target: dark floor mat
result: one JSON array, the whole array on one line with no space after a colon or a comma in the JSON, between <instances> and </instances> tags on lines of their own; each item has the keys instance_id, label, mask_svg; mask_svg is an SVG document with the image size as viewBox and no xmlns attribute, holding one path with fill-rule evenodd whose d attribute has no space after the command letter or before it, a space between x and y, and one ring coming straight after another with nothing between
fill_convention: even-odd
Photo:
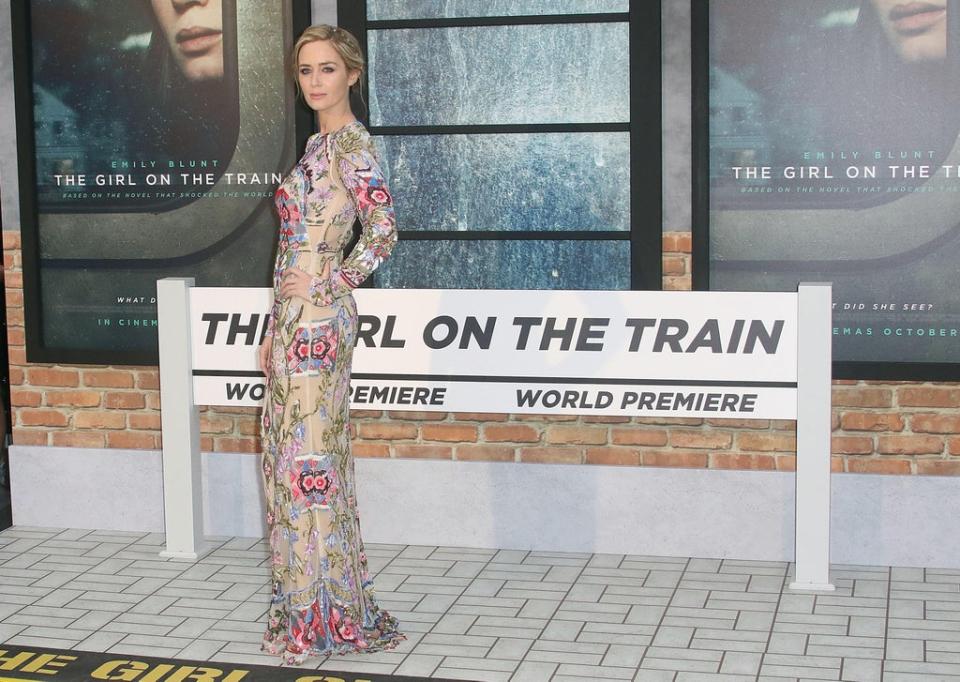
<instances>
[{"instance_id":1,"label":"dark floor mat","mask_svg":"<svg viewBox=\"0 0 960 682\"><path fill-rule=\"evenodd\" d=\"M255 682L263 681L334 682L421 682L426 679L442 679L379 674L324 671L312 670L308 668L252 665L168 659L127 654L111 654L6 645L0 644L0 682L66 682L94 680L123 680L129 682ZM356 654L354 659L360 659L364 654Z\"/></svg>"}]
</instances>

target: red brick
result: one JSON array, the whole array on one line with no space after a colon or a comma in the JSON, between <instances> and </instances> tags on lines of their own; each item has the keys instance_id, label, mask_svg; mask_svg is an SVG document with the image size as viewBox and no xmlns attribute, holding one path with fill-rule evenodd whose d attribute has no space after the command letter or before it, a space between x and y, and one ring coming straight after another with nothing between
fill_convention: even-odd
<instances>
[{"instance_id":1,"label":"red brick","mask_svg":"<svg viewBox=\"0 0 960 682\"><path fill-rule=\"evenodd\" d=\"M902 431L904 427L903 417L897 413L855 412L849 412L841 414L841 428L850 431Z\"/></svg>"},{"instance_id":2,"label":"red brick","mask_svg":"<svg viewBox=\"0 0 960 682\"><path fill-rule=\"evenodd\" d=\"M447 423L441 424L426 424L422 425L420 431L422 440L427 441L460 442L477 442L478 427L474 425Z\"/></svg>"},{"instance_id":3,"label":"red brick","mask_svg":"<svg viewBox=\"0 0 960 682\"><path fill-rule=\"evenodd\" d=\"M39 407L43 395L40 391L35 391L13 388L10 393L11 405L14 407Z\"/></svg>"},{"instance_id":4,"label":"red brick","mask_svg":"<svg viewBox=\"0 0 960 682\"><path fill-rule=\"evenodd\" d=\"M756 454L712 453L710 456L710 468L719 469L754 470L775 470L777 467L777 459L774 455Z\"/></svg>"},{"instance_id":5,"label":"red brick","mask_svg":"<svg viewBox=\"0 0 960 682\"><path fill-rule=\"evenodd\" d=\"M415 423L399 422L362 422L357 424L358 434L360 438L371 440L408 440L415 439L417 435L417 427Z\"/></svg>"},{"instance_id":6,"label":"red brick","mask_svg":"<svg viewBox=\"0 0 960 682\"><path fill-rule=\"evenodd\" d=\"M462 444L455 447L454 459L465 461L506 461L510 462L515 461L515 452L514 448L507 446L481 445L474 444Z\"/></svg>"},{"instance_id":7,"label":"red brick","mask_svg":"<svg viewBox=\"0 0 960 682\"><path fill-rule=\"evenodd\" d=\"M16 386L22 385L24 382L24 373L23 369L11 367L9 371L9 378L11 385Z\"/></svg>"},{"instance_id":8,"label":"red brick","mask_svg":"<svg viewBox=\"0 0 960 682\"><path fill-rule=\"evenodd\" d=\"M351 419L383 419L383 410L374 410L350 409L350 415Z\"/></svg>"},{"instance_id":9,"label":"red brick","mask_svg":"<svg viewBox=\"0 0 960 682\"><path fill-rule=\"evenodd\" d=\"M771 420L771 429L775 431L783 431L796 432L796 420Z\"/></svg>"},{"instance_id":10,"label":"red brick","mask_svg":"<svg viewBox=\"0 0 960 682\"><path fill-rule=\"evenodd\" d=\"M779 452L796 452L796 436L791 434L745 432L737 434L737 444L739 449L748 451Z\"/></svg>"},{"instance_id":11,"label":"red brick","mask_svg":"<svg viewBox=\"0 0 960 682\"><path fill-rule=\"evenodd\" d=\"M376 458L388 458L390 455L390 446L386 444L363 442L354 442L352 446L353 455L357 457Z\"/></svg>"},{"instance_id":12,"label":"red brick","mask_svg":"<svg viewBox=\"0 0 960 682\"><path fill-rule=\"evenodd\" d=\"M25 338L24 329L17 327L7 327L7 341L9 346L23 346L25 343Z\"/></svg>"},{"instance_id":13,"label":"red brick","mask_svg":"<svg viewBox=\"0 0 960 682\"><path fill-rule=\"evenodd\" d=\"M690 276L663 276L662 281L663 289L669 291L688 291L692 289L692 280Z\"/></svg>"},{"instance_id":14,"label":"red brick","mask_svg":"<svg viewBox=\"0 0 960 682\"><path fill-rule=\"evenodd\" d=\"M208 413L206 414L201 414L199 420L200 432L206 434L229 434L233 433L234 427L234 421L233 417L227 416L222 416Z\"/></svg>"},{"instance_id":15,"label":"red brick","mask_svg":"<svg viewBox=\"0 0 960 682\"><path fill-rule=\"evenodd\" d=\"M911 474L911 464L910 460L893 459L884 457L878 458L869 458L851 457L846 460L846 470L851 473L901 474Z\"/></svg>"},{"instance_id":16,"label":"red brick","mask_svg":"<svg viewBox=\"0 0 960 682\"><path fill-rule=\"evenodd\" d=\"M161 406L161 402L159 392L151 393L146 395L146 409L159 410Z\"/></svg>"},{"instance_id":17,"label":"red brick","mask_svg":"<svg viewBox=\"0 0 960 682\"><path fill-rule=\"evenodd\" d=\"M917 414L912 416L910 420L911 430L916 433L956 434L960 432L960 415L950 414Z\"/></svg>"},{"instance_id":18,"label":"red brick","mask_svg":"<svg viewBox=\"0 0 960 682\"><path fill-rule=\"evenodd\" d=\"M259 437L260 433L260 420L247 417L238 417L236 425L237 431L240 435L253 436ZM353 426L351 422L351 427Z\"/></svg>"},{"instance_id":19,"label":"red brick","mask_svg":"<svg viewBox=\"0 0 960 682\"><path fill-rule=\"evenodd\" d=\"M917 473L925 475L960 476L960 460L919 459L917 462Z\"/></svg>"},{"instance_id":20,"label":"red brick","mask_svg":"<svg viewBox=\"0 0 960 682\"><path fill-rule=\"evenodd\" d=\"M588 447L585 453L585 460L587 464L613 465L620 465L639 466L641 457L640 451L634 448L622 447Z\"/></svg>"},{"instance_id":21,"label":"red brick","mask_svg":"<svg viewBox=\"0 0 960 682\"><path fill-rule=\"evenodd\" d=\"M778 471L796 471L796 455L776 455L776 467Z\"/></svg>"},{"instance_id":22,"label":"red brick","mask_svg":"<svg viewBox=\"0 0 960 682\"><path fill-rule=\"evenodd\" d=\"M726 449L731 446L733 438L732 434L727 432L713 431L682 431L674 430L670 432L670 442L672 446L680 448L702 449Z\"/></svg>"},{"instance_id":23,"label":"red brick","mask_svg":"<svg viewBox=\"0 0 960 682\"><path fill-rule=\"evenodd\" d=\"M834 388L832 392L832 401L834 406L855 407L874 407L878 408L889 407L893 406L893 391L889 389L855 387L857 388Z\"/></svg>"},{"instance_id":24,"label":"red brick","mask_svg":"<svg viewBox=\"0 0 960 682\"><path fill-rule=\"evenodd\" d=\"M955 388L935 387L923 386L925 387L901 387L897 393L899 406L914 407L960 407L960 389Z\"/></svg>"},{"instance_id":25,"label":"red brick","mask_svg":"<svg viewBox=\"0 0 960 682\"><path fill-rule=\"evenodd\" d=\"M831 473L842 473L844 470L844 457L835 455L831 457Z\"/></svg>"},{"instance_id":26,"label":"red brick","mask_svg":"<svg viewBox=\"0 0 960 682\"><path fill-rule=\"evenodd\" d=\"M95 370L93 371L84 371L83 376L83 381L85 386L93 387L116 388L134 388L134 373L128 370Z\"/></svg>"},{"instance_id":27,"label":"red brick","mask_svg":"<svg viewBox=\"0 0 960 682\"><path fill-rule=\"evenodd\" d=\"M74 414L73 421L74 427L80 429L90 428L95 429L122 429L126 426L124 413L113 411L79 411Z\"/></svg>"},{"instance_id":28,"label":"red brick","mask_svg":"<svg viewBox=\"0 0 960 682\"><path fill-rule=\"evenodd\" d=\"M214 448L213 436L201 436L200 441L200 447L202 452L213 452Z\"/></svg>"},{"instance_id":29,"label":"red brick","mask_svg":"<svg viewBox=\"0 0 960 682\"><path fill-rule=\"evenodd\" d=\"M212 415L219 415L226 414L252 416L258 417L261 411L260 406L237 406L233 407L225 406L216 406L210 408L209 413Z\"/></svg>"},{"instance_id":30,"label":"red brick","mask_svg":"<svg viewBox=\"0 0 960 682\"><path fill-rule=\"evenodd\" d=\"M214 437L214 451L219 452L252 453L259 451L259 443L256 439L252 438L222 437Z\"/></svg>"},{"instance_id":31,"label":"red brick","mask_svg":"<svg viewBox=\"0 0 960 682\"><path fill-rule=\"evenodd\" d=\"M493 413L471 412L455 412L452 416L455 421L470 421L493 422L503 422L509 420L509 415L505 413Z\"/></svg>"},{"instance_id":32,"label":"red brick","mask_svg":"<svg viewBox=\"0 0 960 682\"><path fill-rule=\"evenodd\" d=\"M68 422L68 418L66 414L57 410L47 409L32 409L24 408L17 411L18 420L18 424L22 426L39 426L62 427L67 426Z\"/></svg>"},{"instance_id":33,"label":"red brick","mask_svg":"<svg viewBox=\"0 0 960 682\"><path fill-rule=\"evenodd\" d=\"M872 454L874 451L874 445L872 437L866 436L848 436L834 435L831 439L831 450L833 454Z\"/></svg>"},{"instance_id":34,"label":"red brick","mask_svg":"<svg viewBox=\"0 0 960 682\"><path fill-rule=\"evenodd\" d=\"M144 390L159 390L159 373L156 371L138 371L136 374L136 388Z\"/></svg>"},{"instance_id":35,"label":"red brick","mask_svg":"<svg viewBox=\"0 0 960 682\"><path fill-rule=\"evenodd\" d=\"M483 440L486 442L535 442L539 441L540 435L539 431L534 427L524 424L491 424L483 426Z\"/></svg>"},{"instance_id":36,"label":"red brick","mask_svg":"<svg viewBox=\"0 0 960 682\"><path fill-rule=\"evenodd\" d=\"M575 422L579 420L579 416L571 414L517 414L513 416L514 421L525 422L557 423L564 422Z\"/></svg>"},{"instance_id":37,"label":"red brick","mask_svg":"<svg viewBox=\"0 0 960 682\"><path fill-rule=\"evenodd\" d=\"M143 409L145 406L145 397L142 393L128 392L115 392L106 394L105 399L105 407L116 409Z\"/></svg>"},{"instance_id":38,"label":"red brick","mask_svg":"<svg viewBox=\"0 0 960 682\"><path fill-rule=\"evenodd\" d=\"M706 424L710 426L734 429L755 429L762 430L770 428L770 420L744 419L706 419Z\"/></svg>"},{"instance_id":39,"label":"red brick","mask_svg":"<svg viewBox=\"0 0 960 682\"><path fill-rule=\"evenodd\" d=\"M675 252L686 253L691 253L692 249L692 237L690 232L664 232L662 238L662 248L664 252L669 253Z\"/></svg>"},{"instance_id":40,"label":"red brick","mask_svg":"<svg viewBox=\"0 0 960 682\"><path fill-rule=\"evenodd\" d=\"M3 275L4 279L4 286L7 288L23 289L23 277L21 272L6 271Z\"/></svg>"},{"instance_id":41,"label":"red brick","mask_svg":"<svg viewBox=\"0 0 960 682\"><path fill-rule=\"evenodd\" d=\"M4 250L8 250L19 249L21 246L20 233L14 229L6 229L2 231L2 244Z\"/></svg>"},{"instance_id":42,"label":"red brick","mask_svg":"<svg viewBox=\"0 0 960 682\"><path fill-rule=\"evenodd\" d=\"M926 435L903 435L899 436L878 436L877 452L885 454L941 454L944 449L944 442L942 437Z\"/></svg>"},{"instance_id":43,"label":"red brick","mask_svg":"<svg viewBox=\"0 0 960 682\"><path fill-rule=\"evenodd\" d=\"M107 433L107 445L112 448L133 449L158 449L159 445L155 434L146 432L124 431L118 431Z\"/></svg>"},{"instance_id":44,"label":"red brick","mask_svg":"<svg viewBox=\"0 0 960 682\"><path fill-rule=\"evenodd\" d=\"M613 428L611 431L611 443L618 445L662 446L666 445L668 438L666 430L660 429L632 428Z\"/></svg>"},{"instance_id":45,"label":"red brick","mask_svg":"<svg viewBox=\"0 0 960 682\"><path fill-rule=\"evenodd\" d=\"M662 271L664 275L677 276L686 274L687 270L685 257L680 256L664 256L662 260Z\"/></svg>"},{"instance_id":46,"label":"red brick","mask_svg":"<svg viewBox=\"0 0 960 682\"><path fill-rule=\"evenodd\" d=\"M580 464L582 460L581 448L545 447L527 447L520 449L520 462L541 463Z\"/></svg>"},{"instance_id":47,"label":"red brick","mask_svg":"<svg viewBox=\"0 0 960 682\"><path fill-rule=\"evenodd\" d=\"M144 430L161 430L161 415L156 413L135 413L128 416L128 424L131 429Z\"/></svg>"},{"instance_id":48,"label":"red brick","mask_svg":"<svg viewBox=\"0 0 960 682\"><path fill-rule=\"evenodd\" d=\"M44 398L48 406L94 407L99 406L101 399L101 393L94 391L90 391L78 390L76 391L45 391Z\"/></svg>"},{"instance_id":49,"label":"red brick","mask_svg":"<svg viewBox=\"0 0 960 682\"><path fill-rule=\"evenodd\" d=\"M407 444L398 444L394 446L395 457L402 458L437 459L452 459L452 447L444 445Z\"/></svg>"},{"instance_id":50,"label":"red brick","mask_svg":"<svg viewBox=\"0 0 960 682\"><path fill-rule=\"evenodd\" d=\"M5 292L5 297L6 303L8 308L19 307L23 308L23 294L22 290L14 289L7 289Z\"/></svg>"},{"instance_id":51,"label":"red brick","mask_svg":"<svg viewBox=\"0 0 960 682\"><path fill-rule=\"evenodd\" d=\"M48 432L46 429L42 430L37 430L18 428L13 428L13 443L17 445L47 445L48 441Z\"/></svg>"},{"instance_id":52,"label":"red brick","mask_svg":"<svg viewBox=\"0 0 960 682\"><path fill-rule=\"evenodd\" d=\"M708 463L707 453L701 452L689 452L678 450L665 450L661 451L645 451L642 455L643 466L662 467L706 468Z\"/></svg>"},{"instance_id":53,"label":"red brick","mask_svg":"<svg viewBox=\"0 0 960 682\"><path fill-rule=\"evenodd\" d=\"M545 433L545 442L556 444L581 444L598 445L607 443L608 429L601 427L555 425L548 427Z\"/></svg>"},{"instance_id":54,"label":"red brick","mask_svg":"<svg viewBox=\"0 0 960 682\"><path fill-rule=\"evenodd\" d=\"M51 445L63 447L102 448L105 446L105 436L103 432L97 431L60 431L51 433Z\"/></svg>"},{"instance_id":55,"label":"red brick","mask_svg":"<svg viewBox=\"0 0 960 682\"><path fill-rule=\"evenodd\" d=\"M703 424L704 420L700 418L682 417L644 417L635 419L637 424L665 425L694 426L699 426Z\"/></svg>"},{"instance_id":56,"label":"red brick","mask_svg":"<svg viewBox=\"0 0 960 682\"><path fill-rule=\"evenodd\" d=\"M616 424L629 423L632 418L625 416L599 415L592 416L588 415L580 417L582 422L588 424L592 423L605 424Z\"/></svg>"},{"instance_id":57,"label":"red brick","mask_svg":"<svg viewBox=\"0 0 960 682\"><path fill-rule=\"evenodd\" d=\"M70 370L36 367L31 367L27 369L27 379L30 384L34 386L51 387L77 387L79 384L79 372L76 370Z\"/></svg>"},{"instance_id":58,"label":"red brick","mask_svg":"<svg viewBox=\"0 0 960 682\"><path fill-rule=\"evenodd\" d=\"M403 420L407 420L415 422L426 421L441 421L447 418L448 413L444 412L416 411L388 411L388 416L392 419Z\"/></svg>"}]
</instances>

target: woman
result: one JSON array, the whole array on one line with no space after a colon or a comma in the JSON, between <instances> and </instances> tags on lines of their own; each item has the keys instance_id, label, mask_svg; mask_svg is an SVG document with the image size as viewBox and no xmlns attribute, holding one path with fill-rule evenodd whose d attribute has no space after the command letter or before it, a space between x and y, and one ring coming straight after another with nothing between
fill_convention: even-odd
<instances>
[{"instance_id":1,"label":"woman","mask_svg":"<svg viewBox=\"0 0 960 682\"><path fill-rule=\"evenodd\" d=\"M260 349L260 365L268 381L262 421L262 472L273 561L273 591L263 649L272 653L283 653L287 662L296 664L313 655L394 648L406 636L398 632L396 619L376 605L359 528L349 430L349 385L352 353L357 329L357 308L351 292L388 256L397 240L392 202L370 136L350 110L349 89L359 90L364 63L357 39L342 29L320 24L306 29L292 50L298 88L317 115L320 132L309 137L304 155L278 189L274 199L281 220L274 278L274 301L267 335ZM342 263L340 258L358 215L363 228L360 240Z\"/></svg>"}]
</instances>

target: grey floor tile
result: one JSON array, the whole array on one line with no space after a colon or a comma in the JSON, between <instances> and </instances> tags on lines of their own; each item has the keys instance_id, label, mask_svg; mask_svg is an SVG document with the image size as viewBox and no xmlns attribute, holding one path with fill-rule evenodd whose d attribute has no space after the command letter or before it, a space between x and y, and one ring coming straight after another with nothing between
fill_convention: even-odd
<instances>
[{"instance_id":1,"label":"grey floor tile","mask_svg":"<svg viewBox=\"0 0 960 682\"><path fill-rule=\"evenodd\" d=\"M107 651L126 636L124 633L119 633L102 631L98 631L76 644L73 648L77 650L102 653Z\"/></svg>"},{"instance_id":2,"label":"grey floor tile","mask_svg":"<svg viewBox=\"0 0 960 682\"><path fill-rule=\"evenodd\" d=\"M558 664L546 662L530 661L522 661L518 666L515 673L510 677L510 682L549 682L557 668Z\"/></svg>"},{"instance_id":3,"label":"grey floor tile","mask_svg":"<svg viewBox=\"0 0 960 682\"><path fill-rule=\"evenodd\" d=\"M394 674L399 675L406 675L422 677L430 677L444 657L437 655L415 654L408 654L400 665L395 669Z\"/></svg>"}]
</instances>

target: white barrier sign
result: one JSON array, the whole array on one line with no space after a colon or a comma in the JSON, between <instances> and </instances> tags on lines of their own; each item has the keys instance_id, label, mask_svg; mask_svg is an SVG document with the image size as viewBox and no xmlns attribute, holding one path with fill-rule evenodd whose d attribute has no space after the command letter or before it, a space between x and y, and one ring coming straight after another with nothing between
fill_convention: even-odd
<instances>
[{"instance_id":1,"label":"white barrier sign","mask_svg":"<svg viewBox=\"0 0 960 682\"><path fill-rule=\"evenodd\" d=\"M356 408L436 411L760 418L794 419L797 412L797 294L769 293L476 290L360 290L354 292L360 313L351 384L351 405ZM271 302L270 289L201 288L190 291L195 404L215 405L259 405L265 386L256 364L256 349L263 337Z\"/></svg>"}]
</instances>

